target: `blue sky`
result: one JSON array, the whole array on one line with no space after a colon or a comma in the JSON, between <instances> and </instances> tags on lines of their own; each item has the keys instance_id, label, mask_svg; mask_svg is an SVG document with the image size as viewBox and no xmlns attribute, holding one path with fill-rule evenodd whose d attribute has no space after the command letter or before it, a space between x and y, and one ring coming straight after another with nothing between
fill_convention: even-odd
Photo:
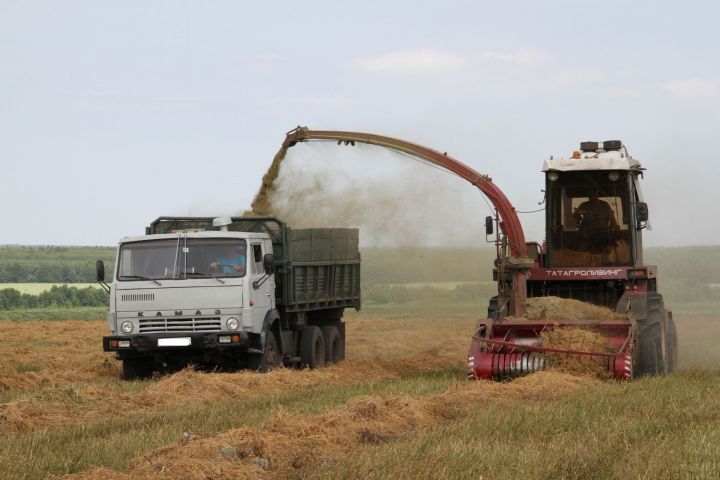
<instances>
[{"instance_id":1,"label":"blue sky","mask_svg":"<svg viewBox=\"0 0 720 480\"><path fill-rule=\"evenodd\" d=\"M300 123L318 129L361 130L404 138L447 152L492 177L519 209L532 209L540 198L542 159L570 153L581 140L620 138L648 170L644 186L654 229L645 237L649 245L720 244L720 224L702 213L720 204L717 142L720 135L720 8L716 2L603 1L411 2L308 2L74 1L52 2L0 0L0 162L2 169L0 244L113 244L123 235L141 233L145 224L159 215L234 213L248 206L285 132ZM482 218L488 213L476 192L438 180L438 190L448 189L447 201L462 203L462 212ZM324 163L341 176L344 161L330 150L299 146L295 164L310 156L320 175ZM542 239L541 216L527 217L527 238ZM352 158L348 171L363 179L356 163L378 154L370 148ZM420 167L399 174L408 189L415 175L435 175ZM383 162L373 161L370 182L383 176ZM417 184L432 189L432 176Z\"/></svg>"}]
</instances>

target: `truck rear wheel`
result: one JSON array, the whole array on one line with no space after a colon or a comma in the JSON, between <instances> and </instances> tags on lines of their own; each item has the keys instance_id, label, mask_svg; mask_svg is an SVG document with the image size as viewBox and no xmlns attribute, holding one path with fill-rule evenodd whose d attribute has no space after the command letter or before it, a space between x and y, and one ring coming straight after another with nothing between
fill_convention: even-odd
<instances>
[{"instance_id":1,"label":"truck rear wheel","mask_svg":"<svg viewBox=\"0 0 720 480\"><path fill-rule=\"evenodd\" d=\"M252 370L262 372L266 372L280 367L282 363L282 354L279 350L277 340L272 330L268 330L266 334L265 347L263 354L251 354L248 359L248 367Z\"/></svg>"},{"instance_id":2,"label":"truck rear wheel","mask_svg":"<svg viewBox=\"0 0 720 480\"><path fill-rule=\"evenodd\" d=\"M665 338L663 325L664 315L662 296L656 293L648 293L647 298L647 306L645 316L637 316L637 336L636 349L634 353L633 370L635 376L652 375L663 375L666 370L666 365L664 352Z\"/></svg>"},{"instance_id":3,"label":"truck rear wheel","mask_svg":"<svg viewBox=\"0 0 720 480\"><path fill-rule=\"evenodd\" d=\"M153 358L143 357L138 357L136 358L129 358L123 359L122 368L122 378L125 380L144 380L150 378L153 372Z\"/></svg>"},{"instance_id":4,"label":"truck rear wheel","mask_svg":"<svg viewBox=\"0 0 720 480\"><path fill-rule=\"evenodd\" d=\"M333 325L326 325L328 326L323 326L321 330L325 346L325 361L332 363L338 363L344 359L344 343L337 327Z\"/></svg>"},{"instance_id":5,"label":"truck rear wheel","mask_svg":"<svg viewBox=\"0 0 720 480\"><path fill-rule=\"evenodd\" d=\"M303 365L313 369L321 367L325 364L325 346L321 329L316 326L312 325L303 328L300 338L300 354L302 366Z\"/></svg>"}]
</instances>

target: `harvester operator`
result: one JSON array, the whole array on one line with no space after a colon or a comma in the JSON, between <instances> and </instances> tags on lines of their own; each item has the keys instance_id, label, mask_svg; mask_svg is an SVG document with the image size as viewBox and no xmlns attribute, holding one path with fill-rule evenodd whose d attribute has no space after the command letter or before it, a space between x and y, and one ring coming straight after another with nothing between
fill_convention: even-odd
<instances>
[{"instance_id":1,"label":"harvester operator","mask_svg":"<svg viewBox=\"0 0 720 480\"><path fill-rule=\"evenodd\" d=\"M615 216L615 212L609 204L599 198L599 192L596 190L592 190L589 195L589 200L582 203L573 211L572 215L576 220L581 236L581 246L583 250L589 250L592 252L600 252L610 246L611 240L609 233L619 229Z\"/></svg>"}]
</instances>

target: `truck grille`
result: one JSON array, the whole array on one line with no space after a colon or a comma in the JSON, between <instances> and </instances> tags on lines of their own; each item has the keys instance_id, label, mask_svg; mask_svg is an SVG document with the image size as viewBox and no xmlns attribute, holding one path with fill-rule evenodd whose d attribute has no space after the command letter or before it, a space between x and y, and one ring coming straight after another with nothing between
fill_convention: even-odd
<instances>
[{"instance_id":1,"label":"truck grille","mask_svg":"<svg viewBox=\"0 0 720 480\"><path fill-rule=\"evenodd\" d=\"M134 302L145 301L154 301L155 296L154 293L137 293L135 294L121 294L121 300L124 301Z\"/></svg>"},{"instance_id":2,"label":"truck grille","mask_svg":"<svg viewBox=\"0 0 720 480\"><path fill-rule=\"evenodd\" d=\"M204 331L221 331L221 321L220 317L154 317L139 319L139 333L164 332L178 332L193 331L197 332Z\"/></svg>"}]
</instances>

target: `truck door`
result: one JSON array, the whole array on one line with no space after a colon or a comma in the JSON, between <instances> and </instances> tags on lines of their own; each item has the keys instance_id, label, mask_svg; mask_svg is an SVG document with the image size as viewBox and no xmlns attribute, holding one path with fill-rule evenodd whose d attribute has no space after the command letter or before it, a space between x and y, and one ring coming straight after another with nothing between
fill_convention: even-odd
<instances>
[{"instance_id":1,"label":"truck door","mask_svg":"<svg viewBox=\"0 0 720 480\"><path fill-rule=\"evenodd\" d=\"M274 308L274 276L272 275L268 278L264 278L263 258L265 251L262 240L250 243L250 298L254 305L252 312L253 325L258 326L262 325L267 311ZM254 288L254 282L263 282L258 288Z\"/></svg>"}]
</instances>

